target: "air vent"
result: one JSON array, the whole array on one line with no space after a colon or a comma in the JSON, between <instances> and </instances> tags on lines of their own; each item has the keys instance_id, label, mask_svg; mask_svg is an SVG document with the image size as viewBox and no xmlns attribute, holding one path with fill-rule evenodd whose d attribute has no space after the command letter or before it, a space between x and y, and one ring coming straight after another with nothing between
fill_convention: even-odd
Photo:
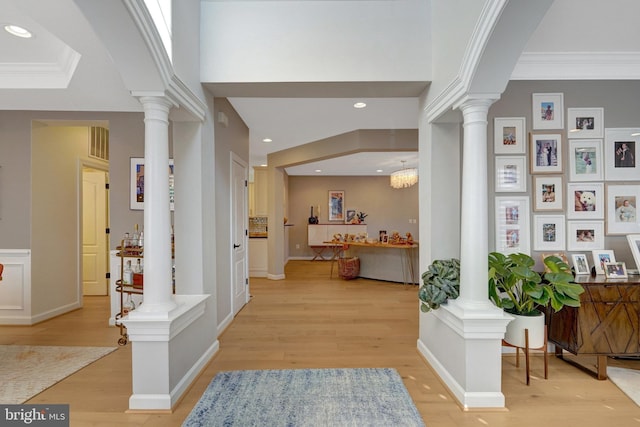
<instances>
[{"instance_id":1,"label":"air vent","mask_svg":"<svg viewBox=\"0 0 640 427\"><path fill-rule=\"evenodd\" d=\"M107 161L109 160L109 130L105 128L101 127L91 127L90 130L91 135L90 138L89 157L91 157Z\"/></svg>"}]
</instances>

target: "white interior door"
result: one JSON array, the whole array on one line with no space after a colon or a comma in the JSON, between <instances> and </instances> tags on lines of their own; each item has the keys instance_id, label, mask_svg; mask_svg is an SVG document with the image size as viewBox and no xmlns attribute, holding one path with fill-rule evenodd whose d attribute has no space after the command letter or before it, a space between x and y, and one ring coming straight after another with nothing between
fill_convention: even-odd
<instances>
[{"instance_id":1,"label":"white interior door","mask_svg":"<svg viewBox=\"0 0 640 427\"><path fill-rule=\"evenodd\" d=\"M232 278L232 302L234 316L248 301L249 294L248 273L248 212L247 205L248 201L247 192L247 164L238 158L232 152L231 161L231 202L230 200L231 211L232 261L232 266L231 270Z\"/></svg>"},{"instance_id":2,"label":"white interior door","mask_svg":"<svg viewBox=\"0 0 640 427\"><path fill-rule=\"evenodd\" d=\"M108 285L106 276L107 270L107 237L106 230L107 226L106 187L106 172L83 168L82 217L82 228L83 250L82 256L83 278L83 295L108 295Z\"/></svg>"}]
</instances>

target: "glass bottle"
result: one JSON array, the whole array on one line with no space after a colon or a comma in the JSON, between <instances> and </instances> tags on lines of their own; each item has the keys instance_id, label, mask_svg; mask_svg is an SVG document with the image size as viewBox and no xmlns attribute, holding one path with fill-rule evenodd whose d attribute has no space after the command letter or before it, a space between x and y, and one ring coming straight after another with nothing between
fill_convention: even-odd
<instances>
[{"instance_id":1,"label":"glass bottle","mask_svg":"<svg viewBox=\"0 0 640 427\"><path fill-rule=\"evenodd\" d=\"M123 315L125 315L126 316L129 312L134 310L135 308L135 303L133 302L131 294L127 294L127 296L126 300L123 305Z\"/></svg>"},{"instance_id":2,"label":"glass bottle","mask_svg":"<svg viewBox=\"0 0 640 427\"><path fill-rule=\"evenodd\" d=\"M131 260L127 260L123 273L122 281L124 285L129 285L133 284L133 272L131 264Z\"/></svg>"}]
</instances>

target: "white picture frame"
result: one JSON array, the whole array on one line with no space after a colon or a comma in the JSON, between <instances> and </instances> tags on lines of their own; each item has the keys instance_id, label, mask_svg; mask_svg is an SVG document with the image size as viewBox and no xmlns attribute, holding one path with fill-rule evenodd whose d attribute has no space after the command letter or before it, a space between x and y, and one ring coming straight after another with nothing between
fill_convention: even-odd
<instances>
[{"instance_id":1,"label":"white picture frame","mask_svg":"<svg viewBox=\"0 0 640 427\"><path fill-rule=\"evenodd\" d=\"M495 250L504 254L516 253L521 252L521 253L530 254L530 233L529 210L529 198L525 196L508 197L495 197Z\"/></svg>"},{"instance_id":2,"label":"white picture frame","mask_svg":"<svg viewBox=\"0 0 640 427\"><path fill-rule=\"evenodd\" d=\"M604 246L604 221L567 221L567 249L570 251L583 251L596 249Z\"/></svg>"},{"instance_id":3,"label":"white picture frame","mask_svg":"<svg viewBox=\"0 0 640 427\"><path fill-rule=\"evenodd\" d=\"M597 250L592 250L593 264L595 268L596 274L600 275L604 275L605 273L604 267L605 263L614 262L616 261L614 251L610 250L596 249Z\"/></svg>"},{"instance_id":4,"label":"white picture frame","mask_svg":"<svg viewBox=\"0 0 640 427\"><path fill-rule=\"evenodd\" d=\"M494 119L494 154L526 154L526 149L527 143L525 135L526 121L526 117L498 117Z\"/></svg>"},{"instance_id":5,"label":"white picture frame","mask_svg":"<svg viewBox=\"0 0 640 427\"><path fill-rule=\"evenodd\" d=\"M534 251L564 251L566 246L565 241L565 215L534 215Z\"/></svg>"},{"instance_id":6,"label":"white picture frame","mask_svg":"<svg viewBox=\"0 0 640 427\"><path fill-rule=\"evenodd\" d=\"M535 130L550 129L564 129L564 108L563 93L532 93L532 106L533 128Z\"/></svg>"},{"instance_id":7,"label":"white picture frame","mask_svg":"<svg viewBox=\"0 0 640 427\"><path fill-rule=\"evenodd\" d=\"M586 254L571 254L575 275L586 275L590 274L590 269Z\"/></svg>"},{"instance_id":8,"label":"white picture frame","mask_svg":"<svg viewBox=\"0 0 640 427\"><path fill-rule=\"evenodd\" d=\"M606 235L617 235L635 233L640 232L640 218L637 211L640 200L640 185L610 184L606 184Z\"/></svg>"},{"instance_id":9,"label":"white picture frame","mask_svg":"<svg viewBox=\"0 0 640 427\"><path fill-rule=\"evenodd\" d=\"M604 169L603 144L602 139L595 139L591 140L569 140L569 151L568 158L570 165L570 181L602 181L604 178Z\"/></svg>"},{"instance_id":10,"label":"white picture frame","mask_svg":"<svg viewBox=\"0 0 640 427\"><path fill-rule=\"evenodd\" d=\"M627 234L627 240L629 244L630 248L636 267L636 273L640 271L640 234Z\"/></svg>"},{"instance_id":11,"label":"white picture frame","mask_svg":"<svg viewBox=\"0 0 640 427\"><path fill-rule=\"evenodd\" d=\"M555 211L564 209L564 191L563 176L534 175L533 180L534 206L534 211Z\"/></svg>"},{"instance_id":12,"label":"white picture frame","mask_svg":"<svg viewBox=\"0 0 640 427\"><path fill-rule=\"evenodd\" d=\"M604 183L595 183L587 182L585 183L568 183L566 196L567 202L567 219L604 219L605 211L605 202Z\"/></svg>"},{"instance_id":13,"label":"white picture frame","mask_svg":"<svg viewBox=\"0 0 640 427\"><path fill-rule=\"evenodd\" d=\"M526 179L528 177L526 165L526 156L500 156L495 158L495 167L496 171L495 182L495 192L527 192Z\"/></svg>"},{"instance_id":14,"label":"white picture frame","mask_svg":"<svg viewBox=\"0 0 640 427\"><path fill-rule=\"evenodd\" d=\"M604 121L603 118L604 115L603 108L567 108L567 139L582 138L603 138Z\"/></svg>"},{"instance_id":15,"label":"white picture frame","mask_svg":"<svg viewBox=\"0 0 640 427\"><path fill-rule=\"evenodd\" d=\"M637 158L640 153L640 128L607 128L605 131L604 151L605 165L605 180L612 181L636 181L640 176L640 159Z\"/></svg>"},{"instance_id":16,"label":"white picture frame","mask_svg":"<svg viewBox=\"0 0 640 427\"><path fill-rule=\"evenodd\" d=\"M562 135L559 133L550 133L530 132L530 162L532 174L555 174L563 172L563 162Z\"/></svg>"}]
</instances>

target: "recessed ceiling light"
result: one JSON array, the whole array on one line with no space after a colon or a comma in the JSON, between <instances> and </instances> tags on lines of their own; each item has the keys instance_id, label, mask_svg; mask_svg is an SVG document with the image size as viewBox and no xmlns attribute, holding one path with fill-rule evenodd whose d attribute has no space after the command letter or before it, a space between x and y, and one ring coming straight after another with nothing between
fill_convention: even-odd
<instances>
[{"instance_id":1,"label":"recessed ceiling light","mask_svg":"<svg viewBox=\"0 0 640 427\"><path fill-rule=\"evenodd\" d=\"M640 136L640 132L635 132L637 133L632 133L631 136Z\"/></svg>"},{"instance_id":2,"label":"recessed ceiling light","mask_svg":"<svg viewBox=\"0 0 640 427\"><path fill-rule=\"evenodd\" d=\"M7 32L15 36L23 38L30 38L32 37L32 33L26 29L22 27L15 25L5 25L4 28Z\"/></svg>"},{"instance_id":3,"label":"recessed ceiling light","mask_svg":"<svg viewBox=\"0 0 640 427\"><path fill-rule=\"evenodd\" d=\"M263 167L267 167L267 164L262 164L259 166Z\"/></svg>"},{"instance_id":4,"label":"recessed ceiling light","mask_svg":"<svg viewBox=\"0 0 640 427\"><path fill-rule=\"evenodd\" d=\"M384 171L381 169L377 169L376 171L377 173L381 173Z\"/></svg>"},{"instance_id":5,"label":"recessed ceiling light","mask_svg":"<svg viewBox=\"0 0 640 427\"><path fill-rule=\"evenodd\" d=\"M262 141L266 143L271 142L272 142L272 139L270 138L264 138Z\"/></svg>"},{"instance_id":6,"label":"recessed ceiling light","mask_svg":"<svg viewBox=\"0 0 640 427\"><path fill-rule=\"evenodd\" d=\"M356 102L353 106L355 107L353 108L360 109L365 108L367 104L363 102Z\"/></svg>"},{"instance_id":7,"label":"recessed ceiling light","mask_svg":"<svg viewBox=\"0 0 640 427\"><path fill-rule=\"evenodd\" d=\"M315 172L318 173L322 172L322 170L320 169L316 169Z\"/></svg>"}]
</instances>

